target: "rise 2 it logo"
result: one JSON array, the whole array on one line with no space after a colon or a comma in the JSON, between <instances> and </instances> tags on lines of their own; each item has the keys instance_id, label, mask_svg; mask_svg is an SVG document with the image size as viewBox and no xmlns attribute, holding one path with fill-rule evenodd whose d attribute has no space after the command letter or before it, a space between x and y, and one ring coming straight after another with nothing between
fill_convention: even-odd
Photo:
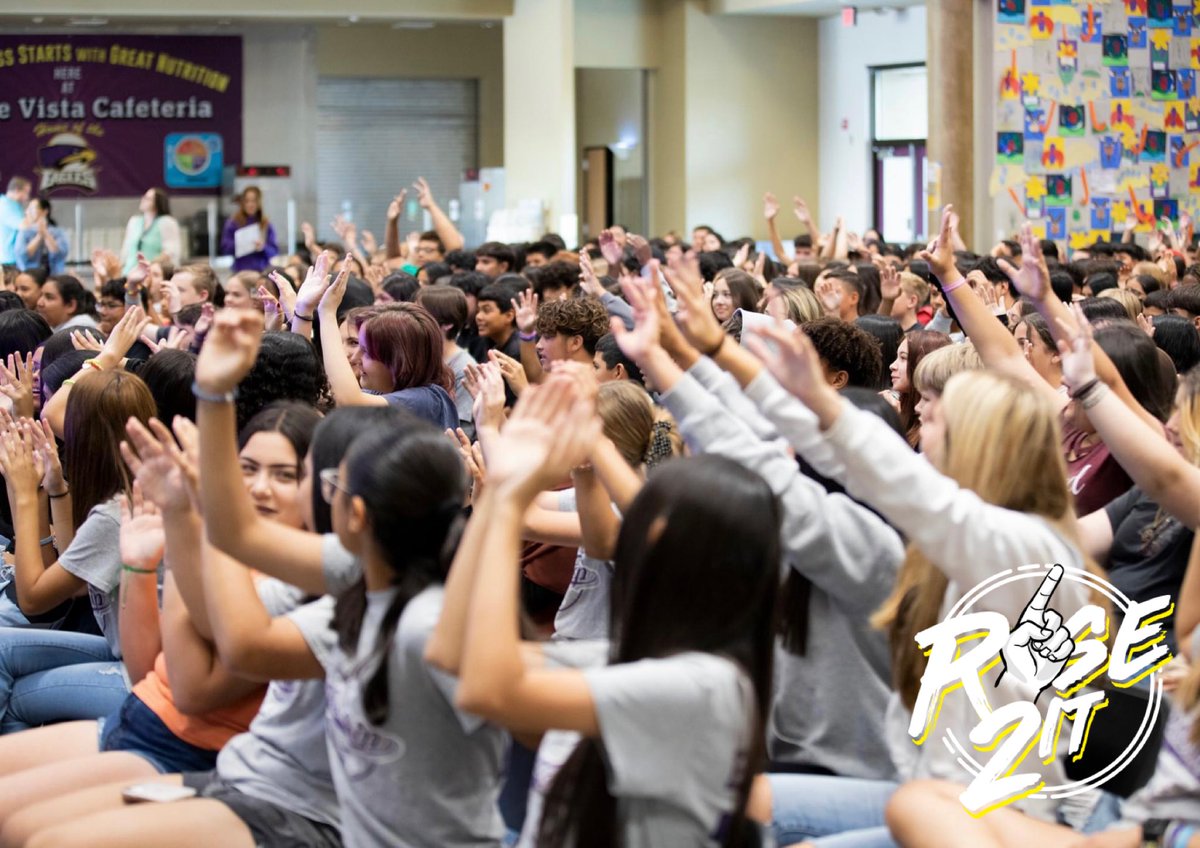
<instances>
[{"instance_id":1,"label":"rise 2 it logo","mask_svg":"<svg viewBox=\"0 0 1200 848\"><path fill-rule=\"evenodd\" d=\"M38 191L43 194L57 188L73 188L90 193L97 191L97 169L93 165L98 155L82 135L75 133L59 133L52 136L38 151L38 166L36 170L41 179Z\"/></svg>"},{"instance_id":2,"label":"rise 2 it logo","mask_svg":"<svg viewBox=\"0 0 1200 848\"><path fill-rule=\"evenodd\" d=\"M1088 791L1104 783L1137 755L1149 737L1160 708L1163 690L1159 669L1171 659L1162 622L1174 609L1167 594L1145 602L1133 602L1107 582L1080 569L1035 565L1000 572L964 594L944 621L917 634L916 641L929 658L907 732L917 745L944 744L973 778L959 798L966 810L976 817L1025 797L1059 799ZM1110 685L1124 690L1150 677L1146 712L1137 733L1118 759L1088 779L1047 786L1040 766L1051 766L1061 754L1060 737L1067 732L1066 756L1081 759L1094 721L1103 726L1107 694L1103 688L1085 689L1106 674ZM1109 654L1109 614L1099 604L1085 604L1066 620L1053 606L1053 596L1063 581L1080 584L1107 597L1119 622ZM979 719L967 740L975 754L947 727L932 743L945 696L960 688ZM1003 585L1022 582L1031 584L1030 600L1014 625L1001 612L972 610ZM985 676L996 672L995 686L1015 680L1030 697L991 707ZM1038 764L1024 762L1036 747ZM989 757L981 762L975 759L980 752ZM1052 697L1042 698L1048 688Z\"/></svg>"}]
</instances>

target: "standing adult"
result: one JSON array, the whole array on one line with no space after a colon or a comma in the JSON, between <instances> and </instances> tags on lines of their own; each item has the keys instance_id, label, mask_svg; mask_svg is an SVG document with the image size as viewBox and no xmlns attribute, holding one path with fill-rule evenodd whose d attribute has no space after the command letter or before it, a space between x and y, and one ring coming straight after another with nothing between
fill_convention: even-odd
<instances>
[{"instance_id":1,"label":"standing adult","mask_svg":"<svg viewBox=\"0 0 1200 848\"><path fill-rule=\"evenodd\" d=\"M15 264L23 271L36 268L43 269L50 275L66 274L66 263L69 247L67 235L55 222L51 215L51 203L41 196L30 200L26 209L24 225L18 234L15 255Z\"/></svg>"},{"instance_id":2,"label":"standing adult","mask_svg":"<svg viewBox=\"0 0 1200 848\"><path fill-rule=\"evenodd\" d=\"M269 267L271 258L278 254L275 231L262 209L262 192L257 186L247 186L238 198L238 209L226 222L223 228L220 245L220 254L234 256L233 271L262 271ZM258 232L252 250L238 255L236 232L248 227L256 227Z\"/></svg>"},{"instance_id":3,"label":"standing adult","mask_svg":"<svg viewBox=\"0 0 1200 848\"><path fill-rule=\"evenodd\" d=\"M31 188L29 180L20 176L13 176L9 181L5 195L0 200L0 264L6 265L15 264L16 246L17 238L25 219L25 207L29 200Z\"/></svg>"},{"instance_id":4,"label":"standing adult","mask_svg":"<svg viewBox=\"0 0 1200 848\"><path fill-rule=\"evenodd\" d=\"M165 190L155 187L147 190L140 199L138 214L131 217L127 225L121 255L122 273L126 275L136 266L138 253L148 256L167 255L175 265L180 265L182 249L180 231L177 221L170 215L169 198Z\"/></svg>"}]
</instances>

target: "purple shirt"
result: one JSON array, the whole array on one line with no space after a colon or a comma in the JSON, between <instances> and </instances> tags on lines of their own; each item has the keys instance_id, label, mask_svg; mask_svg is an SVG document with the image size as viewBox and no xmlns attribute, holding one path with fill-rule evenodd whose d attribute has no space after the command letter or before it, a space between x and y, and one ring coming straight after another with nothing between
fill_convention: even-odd
<instances>
[{"instance_id":1,"label":"purple shirt","mask_svg":"<svg viewBox=\"0 0 1200 848\"><path fill-rule=\"evenodd\" d=\"M263 249L235 258L232 266L235 273L247 270L262 271L269 267L271 258L278 254L275 231L272 225L267 223ZM261 217L257 215L248 218L246 224L239 225L235 217L228 218L223 228L219 251L221 255L233 255L235 247L234 232L242 227L259 221Z\"/></svg>"}]
</instances>

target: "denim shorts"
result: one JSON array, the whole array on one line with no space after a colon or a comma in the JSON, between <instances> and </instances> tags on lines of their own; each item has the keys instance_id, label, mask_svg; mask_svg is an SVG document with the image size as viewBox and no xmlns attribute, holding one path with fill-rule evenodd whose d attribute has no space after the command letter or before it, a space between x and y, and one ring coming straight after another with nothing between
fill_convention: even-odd
<instances>
[{"instance_id":1,"label":"denim shorts","mask_svg":"<svg viewBox=\"0 0 1200 848\"><path fill-rule=\"evenodd\" d=\"M161 774L214 770L218 752L200 748L180 739L171 732L157 715L136 696L131 693L116 712L99 722L99 748L101 752L118 751L133 753L143 758Z\"/></svg>"}]
</instances>

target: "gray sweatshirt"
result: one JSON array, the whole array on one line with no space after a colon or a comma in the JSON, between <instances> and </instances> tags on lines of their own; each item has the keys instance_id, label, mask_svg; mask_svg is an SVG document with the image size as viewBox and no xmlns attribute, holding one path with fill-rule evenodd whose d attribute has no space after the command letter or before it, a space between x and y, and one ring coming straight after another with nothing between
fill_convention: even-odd
<instances>
[{"instance_id":1,"label":"gray sweatshirt","mask_svg":"<svg viewBox=\"0 0 1200 848\"><path fill-rule=\"evenodd\" d=\"M846 496L828 494L822 486L801 474L794 460L777 443L765 441L738 414L748 405L760 432L772 429L738 388L720 380L711 361L704 360L661 398L675 417L692 451L727 456L761 475L781 500L783 515L781 536L786 568L793 568L811 580L807 649L803 657L778 648L769 742L769 754L774 761L820 766L844 776L885 779L896 775L884 740L884 713L891 685L885 636L868 625L868 617L890 592L904 548L898 536L884 521ZM697 377L712 381L718 392L708 392Z\"/></svg>"}]
</instances>

